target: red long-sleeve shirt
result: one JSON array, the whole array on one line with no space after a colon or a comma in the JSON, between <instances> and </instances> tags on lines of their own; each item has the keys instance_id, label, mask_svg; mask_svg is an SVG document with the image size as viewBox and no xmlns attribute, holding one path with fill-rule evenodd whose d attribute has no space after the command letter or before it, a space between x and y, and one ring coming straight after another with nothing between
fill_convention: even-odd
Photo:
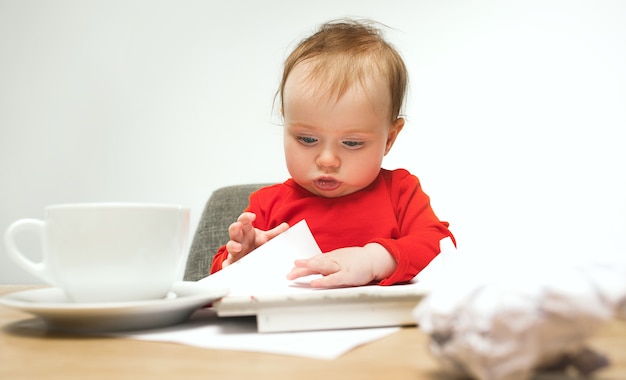
<instances>
[{"instance_id":1,"label":"red long-sleeve shirt","mask_svg":"<svg viewBox=\"0 0 626 380\"><path fill-rule=\"evenodd\" d=\"M382 169L377 178L366 188L346 196L335 198L325 198L312 194L290 179L283 183L262 188L251 195L249 207L245 210L257 214L253 226L262 230L270 230L285 221L291 226L305 218L322 252L328 252L338 248L357 246L363 246L369 243L380 243L397 261L397 268L391 276L381 281L379 285L389 285L410 280L424 268L440 251L439 241L447 237L454 238L448 228L448 223L439 221L431 207L429 197L422 191L418 178L403 169L389 170ZM218 272L222 267L222 262L229 256L224 245L215 254L210 273Z\"/></svg>"}]
</instances>

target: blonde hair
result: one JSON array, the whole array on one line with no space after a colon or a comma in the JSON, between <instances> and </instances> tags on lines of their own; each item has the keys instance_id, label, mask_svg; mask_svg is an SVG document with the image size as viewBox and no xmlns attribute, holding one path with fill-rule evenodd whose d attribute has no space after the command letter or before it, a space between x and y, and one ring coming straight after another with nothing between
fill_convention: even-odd
<instances>
[{"instance_id":1,"label":"blonde hair","mask_svg":"<svg viewBox=\"0 0 626 380\"><path fill-rule=\"evenodd\" d=\"M280 98L281 112L284 108L283 97L286 82L290 74L296 65L305 62L310 65L309 77L327 85L330 93L339 99L351 86L358 82L365 87L366 81L374 76L382 76L388 85L392 108L391 113L392 121L399 118L408 86L408 75L406 67L402 58L395 48L383 38L381 30L375 27L371 21L361 21L342 19L323 24L316 33L300 42L287 58L284 64L282 79L276 96Z\"/></svg>"}]
</instances>

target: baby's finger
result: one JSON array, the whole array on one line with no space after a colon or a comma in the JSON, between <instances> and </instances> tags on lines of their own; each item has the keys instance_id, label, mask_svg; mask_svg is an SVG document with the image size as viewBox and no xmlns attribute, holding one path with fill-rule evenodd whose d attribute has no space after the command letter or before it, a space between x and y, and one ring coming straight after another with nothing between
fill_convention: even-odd
<instances>
[{"instance_id":1,"label":"baby's finger","mask_svg":"<svg viewBox=\"0 0 626 380\"><path fill-rule=\"evenodd\" d=\"M270 230L266 231L266 236L268 240L270 240L289 229L289 225L286 223L281 223L281 224L274 228Z\"/></svg>"},{"instance_id":2,"label":"baby's finger","mask_svg":"<svg viewBox=\"0 0 626 380\"><path fill-rule=\"evenodd\" d=\"M224 268L231 264L232 264L234 259L232 254L228 253L227 258L223 261L222 266Z\"/></svg>"},{"instance_id":3,"label":"baby's finger","mask_svg":"<svg viewBox=\"0 0 626 380\"><path fill-rule=\"evenodd\" d=\"M294 268L285 276L289 280L293 280L310 275L314 274L318 274L306 268Z\"/></svg>"},{"instance_id":4,"label":"baby's finger","mask_svg":"<svg viewBox=\"0 0 626 380\"><path fill-rule=\"evenodd\" d=\"M346 286L351 285L345 281L344 276L339 271L335 273L331 274L318 278L314 279L310 281L310 286L316 288L334 288Z\"/></svg>"},{"instance_id":5,"label":"baby's finger","mask_svg":"<svg viewBox=\"0 0 626 380\"><path fill-rule=\"evenodd\" d=\"M228 243L227 241L226 248L227 250L230 254L242 252L241 251L243 247L243 246L241 243L231 240Z\"/></svg>"},{"instance_id":6,"label":"baby's finger","mask_svg":"<svg viewBox=\"0 0 626 380\"><path fill-rule=\"evenodd\" d=\"M297 259L295 263L296 267L305 267L313 273L317 273L321 274L325 276L338 272L341 268L340 264L329 256L327 255L321 254L299 263Z\"/></svg>"},{"instance_id":7,"label":"baby's finger","mask_svg":"<svg viewBox=\"0 0 626 380\"><path fill-rule=\"evenodd\" d=\"M255 214L251 212L244 212L238 217L237 221L242 223L246 223L247 224L253 222L256 218L256 214Z\"/></svg>"},{"instance_id":8,"label":"baby's finger","mask_svg":"<svg viewBox=\"0 0 626 380\"><path fill-rule=\"evenodd\" d=\"M241 222L233 222L228 228L229 238L230 236L231 240L236 239L241 239L243 232L242 227L243 227Z\"/></svg>"}]
</instances>

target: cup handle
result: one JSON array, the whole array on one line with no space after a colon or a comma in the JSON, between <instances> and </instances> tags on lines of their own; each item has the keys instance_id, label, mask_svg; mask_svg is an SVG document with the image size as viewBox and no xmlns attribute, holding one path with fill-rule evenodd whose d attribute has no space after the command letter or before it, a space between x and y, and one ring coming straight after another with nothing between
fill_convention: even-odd
<instances>
[{"instance_id":1,"label":"cup handle","mask_svg":"<svg viewBox=\"0 0 626 380\"><path fill-rule=\"evenodd\" d=\"M17 247L15 240L15 236L23 231L34 230L38 235L40 240L43 242L44 221L33 219L21 219L11 224L7 229L4 236L5 243L8 255L20 266L27 271L39 278L53 285L55 282L47 267L44 256L41 262L35 262L27 258Z\"/></svg>"}]
</instances>

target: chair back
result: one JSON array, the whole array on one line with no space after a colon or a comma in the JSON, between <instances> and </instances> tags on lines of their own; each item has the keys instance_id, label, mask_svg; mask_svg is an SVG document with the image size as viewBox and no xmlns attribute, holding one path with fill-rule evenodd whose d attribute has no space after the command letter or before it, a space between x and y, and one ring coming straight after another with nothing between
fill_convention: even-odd
<instances>
[{"instance_id":1,"label":"chair back","mask_svg":"<svg viewBox=\"0 0 626 380\"><path fill-rule=\"evenodd\" d=\"M270 184L247 184L223 187L216 190L212 193L205 206L192 241L184 275L184 281L196 281L208 276L213 258L217 250L229 240L228 227L233 223L249 204L249 197L251 193Z\"/></svg>"}]
</instances>

